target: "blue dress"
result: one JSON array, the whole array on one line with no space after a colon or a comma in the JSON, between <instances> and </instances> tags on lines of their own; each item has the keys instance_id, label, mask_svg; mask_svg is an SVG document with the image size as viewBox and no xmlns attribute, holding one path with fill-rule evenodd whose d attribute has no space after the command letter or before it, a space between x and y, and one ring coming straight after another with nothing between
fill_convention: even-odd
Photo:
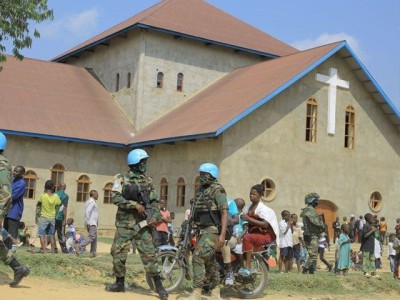
<instances>
[{"instance_id":1,"label":"blue dress","mask_svg":"<svg viewBox=\"0 0 400 300\"><path fill-rule=\"evenodd\" d=\"M338 254L338 264L337 266L338 270L345 270L350 268L351 259L350 254L351 246L349 237L345 233L341 233L337 241L338 245L339 245Z\"/></svg>"}]
</instances>

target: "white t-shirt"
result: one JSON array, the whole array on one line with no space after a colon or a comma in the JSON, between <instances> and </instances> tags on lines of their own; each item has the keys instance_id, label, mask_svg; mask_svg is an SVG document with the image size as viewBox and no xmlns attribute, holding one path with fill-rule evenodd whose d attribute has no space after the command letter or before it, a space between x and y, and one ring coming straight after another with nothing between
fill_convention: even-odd
<instances>
[{"instance_id":1,"label":"white t-shirt","mask_svg":"<svg viewBox=\"0 0 400 300\"><path fill-rule=\"evenodd\" d=\"M279 223L279 228L280 232L279 237L279 247L282 248L289 247L293 247L293 241L292 230L289 228L285 234L285 232L287 228L287 223L285 220L281 220Z\"/></svg>"}]
</instances>

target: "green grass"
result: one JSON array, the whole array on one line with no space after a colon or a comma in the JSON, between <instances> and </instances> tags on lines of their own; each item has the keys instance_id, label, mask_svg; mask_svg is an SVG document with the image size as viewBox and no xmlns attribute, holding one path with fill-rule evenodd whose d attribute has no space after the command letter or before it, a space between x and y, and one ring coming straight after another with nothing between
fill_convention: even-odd
<instances>
[{"instance_id":1,"label":"green grass","mask_svg":"<svg viewBox=\"0 0 400 300\"><path fill-rule=\"evenodd\" d=\"M339 277L324 270L319 271L314 275L305 275L294 272L290 274L284 274L278 273L275 266L269 273L269 281L266 293L272 292L286 293L290 295L352 295L361 297L366 294L398 294L400 299L400 280L393 280L390 273L383 274L383 280L370 279L364 278L362 272L352 272L346 277ZM107 283L112 283L115 279L112 274L112 259L110 254L99 254L99 256L93 259L89 258L89 253L82 254L79 258L71 254L43 255L38 253L32 254L26 251L27 247L20 247L17 253L17 257L20 262L30 267L32 277L45 278L56 280L60 280L78 284L97 285L103 285ZM139 286L147 289L144 270L142 264L138 255L129 254L127 261L127 269L126 284L134 283ZM0 272L7 273L11 277L12 270L7 266L0 264ZM185 281L182 288L184 290L190 290L191 282Z\"/></svg>"},{"instance_id":2,"label":"green grass","mask_svg":"<svg viewBox=\"0 0 400 300\"><path fill-rule=\"evenodd\" d=\"M98 242L101 242L106 243L111 245L113 243L113 239L115 238L112 237L98 237Z\"/></svg>"}]
</instances>

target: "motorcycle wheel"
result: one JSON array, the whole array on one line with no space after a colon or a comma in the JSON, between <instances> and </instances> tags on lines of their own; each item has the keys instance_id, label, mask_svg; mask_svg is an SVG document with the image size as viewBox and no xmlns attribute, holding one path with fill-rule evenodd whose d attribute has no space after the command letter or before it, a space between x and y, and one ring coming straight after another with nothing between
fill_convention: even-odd
<instances>
[{"instance_id":1,"label":"motorcycle wheel","mask_svg":"<svg viewBox=\"0 0 400 300\"><path fill-rule=\"evenodd\" d=\"M246 278L238 274L235 278L235 286L240 297L241 298L256 298L261 296L267 286L268 280L268 269L266 264L262 257L258 255L254 255L252 258L252 262L251 266L252 274Z\"/></svg>"},{"instance_id":2,"label":"motorcycle wheel","mask_svg":"<svg viewBox=\"0 0 400 300\"><path fill-rule=\"evenodd\" d=\"M183 263L176 257L176 253L173 251L165 251L158 253L155 259L159 269L163 285L167 292L170 293L174 292L180 288L185 277L185 268ZM146 280L150 288L155 292L155 287L152 278L148 275L146 275Z\"/></svg>"}]
</instances>

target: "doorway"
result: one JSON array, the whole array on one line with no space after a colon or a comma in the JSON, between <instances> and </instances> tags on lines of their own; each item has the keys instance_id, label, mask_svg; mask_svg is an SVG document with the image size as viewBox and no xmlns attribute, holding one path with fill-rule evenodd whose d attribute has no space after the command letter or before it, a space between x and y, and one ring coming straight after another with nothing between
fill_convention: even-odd
<instances>
[{"instance_id":1,"label":"doorway","mask_svg":"<svg viewBox=\"0 0 400 300\"><path fill-rule=\"evenodd\" d=\"M323 214L325 219L325 223L326 223L328 227L328 231L330 240L332 240L334 235L333 226L332 227L334 220L335 222L336 214L338 208L333 202L326 200L319 200L318 203L318 207L317 205L316 210L319 215Z\"/></svg>"}]
</instances>

